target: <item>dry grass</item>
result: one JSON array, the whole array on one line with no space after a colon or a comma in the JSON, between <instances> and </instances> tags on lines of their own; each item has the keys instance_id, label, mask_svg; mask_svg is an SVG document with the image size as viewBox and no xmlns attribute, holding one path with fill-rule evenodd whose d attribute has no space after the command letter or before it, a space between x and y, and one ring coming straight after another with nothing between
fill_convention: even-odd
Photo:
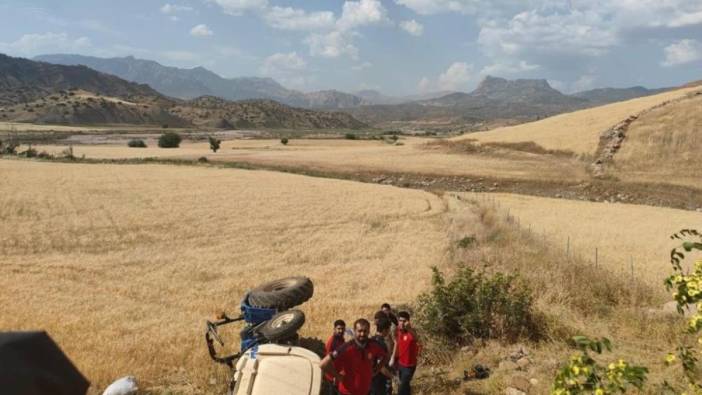
<instances>
[{"instance_id":1,"label":"dry grass","mask_svg":"<svg viewBox=\"0 0 702 395\"><path fill-rule=\"evenodd\" d=\"M489 272L518 273L534 291L535 305L548 324L548 334L552 341L521 344L528 350L532 363L525 371L501 370L496 367L520 346L498 341L477 344L464 350L445 353L450 357L442 369L419 372L418 384L437 393L466 394L484 394L503 393L515 373L537 380L528 393L548 394L556 370L575 352L564 343L576 333L594 337L607 336L615 345L614 352L600 358L606 363L620 358L649 367L650 371L646 394L660 394L658 385L664 380L675 382L681 380L679 369L666 368L662 361L664 355L675 348L684 325L678 317L661 314L657 308L662 299L655 296L664 290L660 279L650 284L634 279L614 275L607 265L595 267L586 259L576 256L568 257L560 246L542 239L540 235L517 226L513 222L506 220L504 204L497 206L480 194L459 194L462 198L451 208L464 214L453 216L449 232L453 241L465 235L473 235L478 241L466 249L452 248L452 262L463 262ZM463 370L472 368L476 364L488 365L493 371L489 379L462 383ZM627 248L645 247L649 239L633 239L628 241ZM562 213L557 209L552 216L557 216ZM658 236L666 239L666 234L662 232ZM659 263L665 266L667 259Z\"/></svg>"},{"instance_id":2,"label":"dry grass","mask_svg":"<svg viewBox=\"0 0 702 395\"><path fill-rule=\"evenodd\" d=\"M612 173L621 179L673 183L702 188L702 157L700 153L702 149L702 94L650 111L631 124L621 150L615 155Z\"/></svg>"},{"instance_id":3,"label":"dry grass","mask_svg":"<svg viewBox=\"0 0 702 395\"><path fill-rule=\"evenodd\" d=\"M73 146L76 156L84 155L88 158L122 158L151 157L196 159L204 155L211 161L236 161L267 165L295 166L332 171L383 171L446 175L471 175L489 177L505 177L521 179L546 178L556 179L563 177L573 180L584 179L588 177L583 164L575 159L540 155L529 153L511 152L507 155L467 155L463 153L452 153L438 146L427 146L427 142L432 142L437 140L417 138L402 138L403 146L397 146L377 141L355 141L334 139L318 140L293 140L285 147L277 140L237 140L223 141L221 150L214 154L210 151L208 143L183 143L179 149L158 149L154 141L146 141L150 148L136 149L126 147L126 142L122 145ZM60 153L65 146L36 146L38 150Z\"/></svg>"},{"instance_id":4,"label":"dry grass","mask_svg":"<svg viewBox=\"0 0 702 395\"><path fill-rule=\"evenodd\" d=\"M6 189L0 197L0 306L0 330L46 329L99 390L117 377L134 373L149 389L165 388L188 392L221 392L223 370L209 360L203 340L203 321L222 309L234 312L243 291L262 281L293 274L309 275L316 283L314 300L302 306L309 318L302 335L327 337L332 320L370 317L381 302L402 303L410 302L430 281L430 265L446 263L447 242L444 227L447 207L441 199L426 192L257 171L152 165L92 165L0 160L0 169ZM209 385L212 376L219 380L216 386ZM226 338L236 341L233 329Z\"/></svg>"},{"instance_id":5,"label":"dry grass","mask_svg":"<svg viewBox=\"0 0 702 395\"><path fill-rule=\"evenodd\" d=\"M573 255L580 255L587 261L594 262L596 247L600 265L629 278L631 270L631 260L633 260L635 277L652 286L658 286L670 271L669 252L676 244L670 240L668 236L684 228L702 228L702 213L673 209L627 204L612 204L505 194L483 195L487 199L494 199L500 206L503 216L508 214L516 219L524 230L531 226L531 231L537 236L545 239L557 249L565 252L570 237L570 250Z\"/></svg>"},{"instance_id":6,"label":"dry grass","mask_svg":"<svg viewBox=\"0 0 702 395\"><path fill-rule=\"evenodd\" d=\"M477 140L482 143L492 142L515 143L531 141L548 150L570 151L577 154L590 155L594 154L598 146L600 134L612 126L632 115L664 102L682 97L691 92L701 90L697 87L681 89L660 94L583 110L551 117L535 122L474 133L455 138L459 140L468 138Z\"/></svg>"}]
</instances>

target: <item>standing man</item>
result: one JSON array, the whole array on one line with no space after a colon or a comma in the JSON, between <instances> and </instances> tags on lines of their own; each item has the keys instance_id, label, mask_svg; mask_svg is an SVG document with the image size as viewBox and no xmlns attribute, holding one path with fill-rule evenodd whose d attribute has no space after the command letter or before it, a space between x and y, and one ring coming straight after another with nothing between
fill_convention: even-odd
<instances>
[{"instance_id":1,"label":"standing man","mask_svg":"<svg viewBox=\"0 0 702 395\"><path fill-rule=\"evenodd\" d=\"M387 317L396 328L398 324L398 320L397 318L393 312L391 306L387 303L383 303L381 307L381 310Z\"/></svg>"},{"instance_id":2,"label":"standing man","mask_svg":"<svg viewBox=\"0 0 702 395\"><path fill-rule=\"evenodd\" d=\"M323 371L330 373L336 380L339 393L345 395L367 395L370 391L374 365L378 360L381 367L388 362L387 352L376 341L369 339L370 329L370 323L364 319L358 319L354 324L354 338L341 346L323 359L320 365Z\"/></svg>"},{"instance_id":3,"label":"standing man","mask_svg":"<svg viewBox=\"0 0 702 395\"><path fill-rule=\"evenodd\" d=\"M402 311L398 313L398 328L396 334L396 342L394 355L397 361L397 365L400 383L398 391L398 395L411 395L411 388L410 384L415 372L417 364L417 359L420 348L416 331L412 327L410 321L410 314L406 311Z\"/></svg>"},{"instance_id":4,"label":"standing man","mask_svg":"<svg viewBox=\"0 0 702 395\"><path fill-rule=\"evenodd\" d=\"M325 344L325 356L329 355L340 347L346 342L345 339L344 334L346 330L346 325L344 321L339 319L334 322L334 326L333 333L330 337ZM333 395L337 394L336 387L336 383L333 375L329 373L325 375L325 379L329 384L330 389L329 394Z\"/></svg>"},{"instance_id":5,"label":"standing man","mask_svg":"<svg viewBox=\"0 0 702 395\"><path fill-rule=\"evenodd\" d=\"M392 393L392 381L393 375L387 365L381 365L381 361L378 360L374 369L374 375L372 381L370 395L388 395ZM391 331L391 322L386 318L382 312L378 312L382 315L379 318L376 313L375 323L376 327L376 333L372 338L388 352L392 350L394 344L388 344L387 341L388 337L392 342Z\"/></svg>"}]
</instances>

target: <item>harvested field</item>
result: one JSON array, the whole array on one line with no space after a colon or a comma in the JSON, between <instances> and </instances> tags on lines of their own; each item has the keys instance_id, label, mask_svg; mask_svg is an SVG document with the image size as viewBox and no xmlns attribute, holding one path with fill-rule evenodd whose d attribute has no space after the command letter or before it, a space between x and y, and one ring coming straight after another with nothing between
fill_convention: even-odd
<instances>
[{"instance_id":1,"label":"harvested field","mask_svg":"<svg viewBox=\"0 0 702 395\"><path fill-rule=\"evenodd\" d=\"M142 149L129 148L125 145L74 146L74 155L90 158L105 158L109 159L149 157L195 159L203 156L212 161L234 161L262 165L292 166L320 170L349 172L374 171L402 172L419 174L464 175L492 177L507 177L521 179L565 179L573 180L586 179L588 175L582 162L576 159L533 154L525 152L513 152L503 155L473 155L450 152L440 146L428 144L437 140L417 138L401 138L402 145L393 145L378 141L358 141L334 139L304 140L291 140L287 146L282 145L279 140L235 140L223 141L221 149L215 154L210 151L208 143L183 143L179 149L158 149L154 141L146 141L150 148ZM60 153L66 146L36 146L38 150Z\"/></svg>"},{"instance_id":2,"label":"harvested field","mask_svg":"<svg viewBox=\"0 0 702 395\"><path fill-rule=\"evenodd\" d=\"M664 182L695 187L702 187L702 157L700 153L702 149L702 94L649 111L632 123L628 130L621 148L614 157L614 165L610 173L622 179L653 182Z\"/></svg>"},{"instance_id":3,"label":"harvested field","mask_svg":"<svg viewBox=\"0 0 702 395\"><path fill-rule=\"evenodd\" d=\"M233 313L244 290L265 280L295 274L309 275L315 282L315 297L301 308L308 314L303 336L327 337L333 319L342 318L350 321L360 316L370 317L382 302L407 303L430 282L430 266L445 264L448 245L445 228L447 205L440 197L424 192L390 187L258 171L155 165L95 165L48 163L0 159L0 169L6 189L0 197L0 305L0 330L46 329L94 384L93 393L121 375L135 374L148 389L193 393L221 393L224 371L209 360L203 339L204 321L223 309ZM234 330L223 335L234 343L237 339Z\"/></svg>"},{"instance_id":4,"label":"harvested field","mask_svg":"<svg viewBox=\"0 0 702 395\"><path fill-rule=\"evenodd\" d=\"M533 142L548 150L570 151L580 155L590 155L594 154L598 146L600 134L604 131L630 116L667 101L684 97L689 93L699 91L700 87L692 87L663 93L569 113L554 116L539 121L482 132L467 134L453 140L474 139L481 143L510 143Z\"/></svg>"},{"instance_id":5,"label":"harvested field","mask_svg":"<svg viewBox=\"0 0 702 395\"><path fill-rule=\"evenodd\" d=\"M662 290L661 282L670 273L669 252L676 244L668 236L684 228L702 229L702 213L664 208L625 204L615 204L578 201L506 194L481 194L478 199L494 199L500 207L503 214L513 216L523 229L530 228L537 235L543 237L558 249L566 251L570 237L570 252L594 263L596 247L600 265L608 268L615 273L630 276L632 259L634 266L634 275L638 279ZM477 196L472 193L466 196Z\"/></svg>"}]
</instances>

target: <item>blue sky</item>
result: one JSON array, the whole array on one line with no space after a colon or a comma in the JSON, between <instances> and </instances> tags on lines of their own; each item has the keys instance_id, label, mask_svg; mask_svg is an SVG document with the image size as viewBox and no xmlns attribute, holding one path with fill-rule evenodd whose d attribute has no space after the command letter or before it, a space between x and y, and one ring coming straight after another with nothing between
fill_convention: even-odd
<instances>
[{"instance_id":1,"label":"blue sky","mask_svg":"<svg viewBox=\"0 0 702 395\"><path fill-rule=\"evenodd\" d=\"M29 57L50 53L74 53L105 57L131 55L178 67L204 66L226 77L249 76L269 76L292 88L304 90L333 89L345 90L376 89L388 94L402 95L441 90L471 90L486 74L511 78L546 78L558 89L569 92L607 86L633 86L662 87L702 79L702 0L315 0L307 1L273 0L126 0L119 2L102 0L0 1L0 52L15 56Z\"/></svg>"}]
</instances>

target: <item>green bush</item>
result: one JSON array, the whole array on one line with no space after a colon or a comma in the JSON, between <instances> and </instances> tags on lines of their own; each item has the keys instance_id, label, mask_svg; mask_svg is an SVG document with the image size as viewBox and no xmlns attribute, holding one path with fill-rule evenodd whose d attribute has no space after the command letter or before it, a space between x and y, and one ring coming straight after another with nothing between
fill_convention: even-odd
<instances>
[{"instance_id":1,"label":"green bush","mask_svg":"<svg viewBox=\"0 0 702 395\"><path fill-rule=\"evenodd\" d=\"M449 282L437 268L433 268L432 290L420 296L418 302L417 316L418 322L429 334L442 338L452 343L467 344L476 339L502 339L513 341L522 338L537 340L543 337L544 331L533 309L533 298L531 290L519 280L518 276L499 273L492 275L477 272L463 265Z\"/></svg>"},{"instance_id":2,"label":"green bush","mask_svg":"<svg viewBox=\"0 0 702 395\"><path fill-rule=\"evenodd\" d=\"M358 138L358 136L356 134L352 133L346 133L344 137L345 137L345 139L353 140L357 140Z\"/></svg>"},{"instance_id":3,"label":"green bush","mask_svg":"<svg viewBox=\"0 0 702 395\"><path fill-rule=\"evenodd\" d=\"M143 140L139 139L132 139L128 141L128 147L135 148L146 148L147 146L145 142Z\"/></svg>"},{"instance_id":4,"label":"green bush","mask_svg":"<svg viewBox=\"0 0 702 395\"><path fill-rule=\"evenodd\" d=\"M288 138L283 138L280 141L283 145L287 145L289 141Z\"/></svg>"},{"instance_id":5,"label":"green bush","mask_svg":"<svg viewBox=\"0 0 702 395\"><path fill-rule=\"evenodd\" d=\"M176 133L172 132L168 132L163 134L159 137L158 144L159 148L178 148L182 140L181 136Z\"/></svg>"}]
</instances>

